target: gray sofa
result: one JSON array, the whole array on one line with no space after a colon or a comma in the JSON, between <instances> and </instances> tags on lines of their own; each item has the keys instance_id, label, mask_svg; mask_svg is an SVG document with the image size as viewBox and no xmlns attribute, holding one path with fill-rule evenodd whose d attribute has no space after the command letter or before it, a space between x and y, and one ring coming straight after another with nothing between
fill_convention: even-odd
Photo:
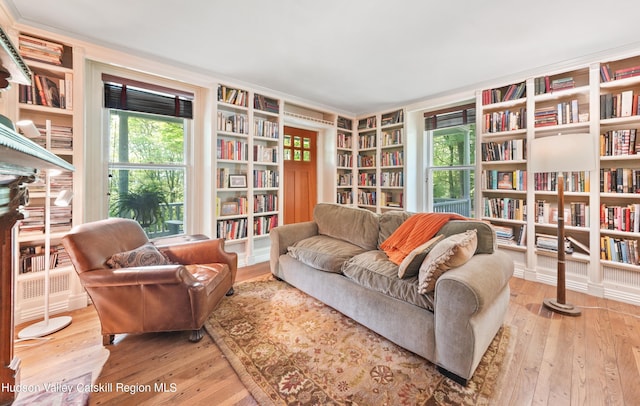
<instances>
[{"instance_id":1,"label":"gray sofa","mask_svg":"<svg viewBox=\"0 0 640 406\"><path fill-rule=\"evenodd\" d=\"M280 226L270 232L271 244L270 265L273 275L323 302L402 347L415 353L436 364L440 372L464 385L472 376L487 348L503 322L510 295L509 280L513 273L513 263L507 255L496 250L495 233L487 223L471 220L450 220L437 232L445 237L469 230L477 230L477 247L472 257L464 264L448 271L438 278L433 293L418 294L418 275L400 279L397 265L389 261L384 252L379 250L380 244L413 214L401 211L391 211L380 214L358 208L322 203L314 208L314 221Z\"/></svg>"}]
</instances>

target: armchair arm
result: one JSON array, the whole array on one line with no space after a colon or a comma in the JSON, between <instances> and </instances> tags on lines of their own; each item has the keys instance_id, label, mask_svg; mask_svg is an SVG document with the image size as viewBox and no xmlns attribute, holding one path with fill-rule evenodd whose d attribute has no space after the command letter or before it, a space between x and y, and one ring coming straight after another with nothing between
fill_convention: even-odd
<instances>
[{"instance_id":1,"label":"armchair arm","mask_svg":"<svg viewBox=\"0 0 640 406\"><path fill-rule=\"evenodd\" d=\"M84 287L89 288L96 288L120 286L147 285L189 283L190 284L197 282L182 265L164 265L162 266L156 266L136 267L112 269L108 268L103 268L84 272L80 275Z\"/></svg>"},{"instance_id":2,"label":"armchair arm","mask_svg":"<svg viewBox=\"0 0 640 406\"><path fill-rule=\"evenodd\" d=\"M271 247L270 250L270 268L272 273L277 276L279 259L280 255L285 254L289 246L293 245L296 242L318 234L317 223L310 221L308 222L304 222L285 225L273 228L270 232Z\"/></svg>"},{"instance_id":3,"label":"armchair arm","mask_svg":"<svg viewBox=\"0 0 640 406\"><path fill-rule=\"evenodd\" d=\"M173 262L185 265L196 264L225 263L229 266L232 276L233 283L235 281L237 270L237 253L225 251L224 245L225 241L222 237L218 239L208 239L169 245L159 245L156 247L160 250Z\"/></svg>"}]
</instances>

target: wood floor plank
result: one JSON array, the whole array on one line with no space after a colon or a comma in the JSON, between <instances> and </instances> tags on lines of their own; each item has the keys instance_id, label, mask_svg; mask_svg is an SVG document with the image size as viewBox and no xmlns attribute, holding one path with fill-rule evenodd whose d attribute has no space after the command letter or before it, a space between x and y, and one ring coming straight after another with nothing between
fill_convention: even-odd
<instances>
[{"instance_id":1,"label":"wood floor plank","mask_svg":"<svg viewBox=\"0 0 640 406\"><path fill-rule=\"evenodd\" d=\"M510 303L504 321L512 331L508 361L499 377L500 387L495 388L491 404L502 405L636 405L640 394L640 307L568 291L568 301L585 306L582 316L574 318L549 312L540 305L545 297L555 297L555 287L512 277ZM132 395L126 392L97 392L90 395L90 405L215 404L225 406L256 406L255 402L212 339L207 335L197 344L188 341L189 332L133 335L117 335L114 345L103 347L98 318L94 308L90 306L70 313L74 320L69 327L51 335L45 342L16 342L16 356L22 360L21 382L25 384L56 382L91 372L95 383L116 384L168 385L169 392L145 391ZM269 274L268 262L238 269L237 283Z\"/></svg>"}]
</instances>

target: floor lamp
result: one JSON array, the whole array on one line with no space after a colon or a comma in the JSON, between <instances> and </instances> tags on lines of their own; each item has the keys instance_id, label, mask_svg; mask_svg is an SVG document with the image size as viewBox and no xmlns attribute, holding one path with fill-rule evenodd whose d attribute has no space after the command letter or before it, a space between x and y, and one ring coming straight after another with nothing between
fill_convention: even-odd
<instances>
[{"instance_id":1,"label":"floor lamp","mask_svg":"<svg viewBox=\"0 0 640 406\"><path fill-rule=\"evenodd\" d=\"M18 334L18 339L28 339L42 337L51 334L68 326L72 320L70 316L63 316L52 318L49 317L50 288L50 271L51 265L50 261L51 241L51 176L56 174L56 170L46 170L45 175L46 188L45 191L45 228L44 233L45 237L44 258L44 319L21 330ZM62 190L57 197L54 204L58 206L68 206L72 198L72 193L66 190ZM39 132L32 122L20 122L16 124L28 138L30 134L35 136L34 130L39 136Z\"/></svg>"},{"instance_id":2,"label":"floor lamp","mask_svg":"<svg viewBox=\"0 0 640 406\"><path fill-rule=\"evenodd\" d=\"M559 135L537 138L531 142L530 149L529 170L533 172L550 172L557 173L557 192L558 196L557 223L557 299L544 299L543 304L546 308L558 313L578 317L581 313L580 309L566 302L565 275L566 268L565 257L564 200L564 179L563 172L588 171L595 169L595 146L592 135L586 133L574 134Z\"/></svg>"}]
</instances>

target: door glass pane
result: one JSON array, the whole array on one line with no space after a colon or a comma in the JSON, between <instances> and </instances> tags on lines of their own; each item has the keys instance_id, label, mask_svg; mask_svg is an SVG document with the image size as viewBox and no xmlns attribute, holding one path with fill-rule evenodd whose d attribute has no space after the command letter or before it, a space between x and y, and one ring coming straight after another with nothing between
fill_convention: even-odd
<instances>
[{"instance_id":1,"label":"door glass pane","mask_svg":"<svg viewBox=\"0 0 640 406\"><path fill-rule=\"evenodd\" d=\"M284 151L284 160L290 160L292 159L291 155L291 151L293 151L289 148L285 148Z\"/></svg>"},{"instance_id":2,"label":"door glass pane","mask_svg":"<svg viewBox=\"0 0 640 406\"><path fill-rule=\"evenodd\" d=\"M301 146L301 137L297 136L294 136L294 147L296 148L300 148Z\"/></svg>"},{"instance_id":3,"label":"door glass pane","mask_svg":"<svg viewBox=\"0 0 640 406\"><path fill-rule=\"evenodd\" d=\"M291 136L289 135L284 135L284 146L286 147L290 147L292 145L291 142Z\"/></svg>"},{"instance_id":4,"label":"door glass pane","mask_svg":"<svg viewBox=\"0 0 640 406\"><path fill-rule=\"evenodd\" d=\"M294 161L301 161L301 150L296 149L295 151L294 149Z\"/></svg>"},{"instance_id":5,"label":"door glass pane","mask_svg":"<svg viewBox=\"0 0 640 406\"><path fill-rule=\"evenodd\" d=\"M312 148L311 147L311 143L310 138L305 137L303 140L303 148L308 149Z\"/></svg>"},{"instance_id":6,"label":"door glass pane","mask_svg":"<svg viewBox=\"0 0 640 406\"><path fill-rule=\"evenodd\" d=\"M309 150L304 150L303 153L303 161L307 162L311 162L311 155Z\"/></svg>"}]
</instances>

